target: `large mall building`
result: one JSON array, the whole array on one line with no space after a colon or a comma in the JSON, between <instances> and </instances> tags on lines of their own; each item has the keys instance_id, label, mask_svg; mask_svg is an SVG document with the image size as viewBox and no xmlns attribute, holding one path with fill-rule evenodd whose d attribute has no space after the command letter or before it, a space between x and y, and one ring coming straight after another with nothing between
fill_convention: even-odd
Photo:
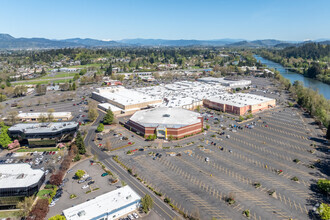
<instances>
[{"instance_id":1,"label":"large mall building","mask_svg":"<svg viewBox=\"0 0 330 220\"><path fill-rule=\"evenodd\" d=\"M243 115L247 113L254 113L271 108L276 107L276 101L277 100L261 96L251 94L239 93L231 94L227 93L223 93L223 94L207 98L203 100L203 104L207 107L212 109L219 110L225 112L239 115Z\"/></svg>"},{"instance_id":2,"label":"large mall building","mask_svg":"<svg viewBox=\"0 0 330 220\"><path fill-rule=\"evenodd\" d=\"M184 137L202 132L203 126L203 117L198 113L188 110L181 108L174 108L160 107L158 108L143 110L136 112L129 120L126 124L130 129L143 135L146 137L156 134L157 138L161 138L166 139L170 137L174 139L179 139Z\"/></svg>"}]
</instances>

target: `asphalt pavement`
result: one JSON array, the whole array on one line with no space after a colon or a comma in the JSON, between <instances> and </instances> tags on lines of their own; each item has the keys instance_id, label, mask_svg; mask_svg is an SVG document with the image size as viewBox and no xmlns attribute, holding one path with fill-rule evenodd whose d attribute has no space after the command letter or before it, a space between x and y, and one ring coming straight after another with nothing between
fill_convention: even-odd
<instances>
[{"instance_id":1,"label":"asphalt pavement","mask_svg":"<svg viewBox=\"0 0 330 220\"><path fill-rule=\"evenodd\" d=\"M137 193L142 197L146 194L148 194L153 198L154 204L153 210L160 216L164 219L168 219L171 220L175 217L181 218L179 214L174 211L164 202L157 197L153 192L148 189L134 177L131 175L114 161L109 155L99 149L91 139L96 135L95 129L90 129L87 134L85 140L85 145L91 147L92 154L97 155L98 159L109 169L117 174L119 178L125 182ZM99 111L99 115L95 122L93 123L92 128L99 124L99 122L104 118L105 113Z\"/></svg>"}]
</instances>

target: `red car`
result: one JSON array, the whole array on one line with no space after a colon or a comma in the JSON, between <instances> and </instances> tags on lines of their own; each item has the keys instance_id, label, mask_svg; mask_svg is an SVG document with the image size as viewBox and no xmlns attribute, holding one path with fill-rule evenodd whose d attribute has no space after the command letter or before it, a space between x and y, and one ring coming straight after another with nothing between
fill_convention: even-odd
<instances>
[{"instance_id":1,"label":"red car","mask_svg":"<svg viewBox=\"0 0 330 220\"><path fill-rule=\"evenodd\" d=\"M76 104L73 104L74 107Z\"/></svg>"},{"instance_id":2,"label":"red car","mask_svg":"<svg viewBox=\"0 0 330 220\"><path fill-rule=\"evenodd\" d=\"M128 142L129 145L133 144L131 143L133 142Z\"/></svg>"},{"instance_id":3,"label":"red car","mask_svg":"<svg viewBox=\"0 0 330 220\"><path fill-rule=\"evenodd\" d=\"M265 127L268 127L268 125L265 125Z\"/></svg>"}]
</instances>

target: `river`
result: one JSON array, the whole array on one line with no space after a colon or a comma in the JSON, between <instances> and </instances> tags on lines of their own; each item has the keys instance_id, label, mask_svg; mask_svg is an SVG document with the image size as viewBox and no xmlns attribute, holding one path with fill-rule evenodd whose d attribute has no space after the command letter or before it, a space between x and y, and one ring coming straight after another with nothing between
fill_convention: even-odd
<instances>
[{"instance_id":1,"label":"river","mask_svg":"<svg viewBox=\"0 0 330 220\"><path fill-rule=\"evenodd\" d=\"M318 90L320 94L324 95L325 99L330 99L330 85L324 83L304 76L301 74L296 73L285 69L282 65L266 59L262 58L261 56L255 55L254 57L263 64L267 65L269 68L273 68L280 72L281 75L286 78L290 80L291 82L292 83L297 80L301 81L304 85L306 87L308 87L314 90Z\"/></svg>"}]
</instances>

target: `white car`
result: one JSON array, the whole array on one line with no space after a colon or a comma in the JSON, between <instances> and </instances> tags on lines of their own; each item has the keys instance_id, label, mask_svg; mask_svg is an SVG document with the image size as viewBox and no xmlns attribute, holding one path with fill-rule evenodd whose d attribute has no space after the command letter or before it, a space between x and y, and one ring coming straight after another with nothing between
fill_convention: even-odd
<instances>
[{"instance_id":1,"label":"white car","mask_svg":"<svg viewBox=\"0 0 330 220\"><path fill-rule=\"evenodd\" d=\"M135 216L133 217L137 219L138 218L140 217L135 213L132 213L133 216Z\"/></svg>"},{"instance_id":2,"label":"white car","mask_svg":"<svg viewBox=\"0 0 330 220\"><path fill-rule=\"evenodd\" d=\"M84 179L89 177L89 175L88 174L84 174L82 178Z\"/></svg>"},{"instance_id":3,"label":"white car","mask_svg":"<svg viewBox=\"0 0 330 220\"><path fill-rule=\"evenodd\" d=\"M52 207L56 205L56 203L55 202L51 202L49 205L49 207Z\"/></svg>"},{"instance_id":4,"label":"white car","mask_svg":"<svg viewBox=\"0 0 330 220\"><path fill-rule=\"evenodd\" d=\"M82 185L82 189L85 189L89 187L88 185L84 185L83 187Z\"/></svg>"}]
</instances>

